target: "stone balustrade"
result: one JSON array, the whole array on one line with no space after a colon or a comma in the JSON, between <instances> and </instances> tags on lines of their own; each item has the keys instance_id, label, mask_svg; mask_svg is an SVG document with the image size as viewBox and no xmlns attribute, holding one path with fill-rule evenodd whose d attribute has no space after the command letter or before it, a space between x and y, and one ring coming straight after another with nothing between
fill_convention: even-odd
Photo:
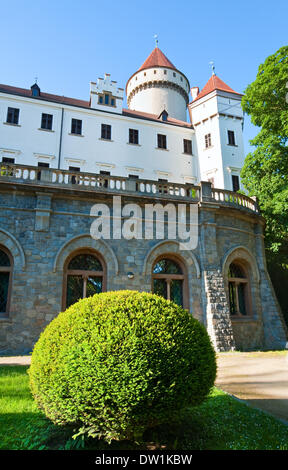
<instances>
[{"instance_id":1,"label":"stone balustrade","mask_svg":"<svg viewBox=\"0 0 288 470\"><path fill-rule=\"evenodd\" d=\"M212 188L210 182L201 182L199 186L188 184L182 184L124 177L118 176L98 174L50 168L37 167L17 164L6 163L2 162L0 165L0 182L5 182L21 184L32 184L41 187L64 187L72 189L94 191L108 193L126 194L146 197L161 197L161 199L177 199L194 202L204 202L232 206L259 213L257 201L242 194L226 190Z\"/></svg>"}]
</instances>

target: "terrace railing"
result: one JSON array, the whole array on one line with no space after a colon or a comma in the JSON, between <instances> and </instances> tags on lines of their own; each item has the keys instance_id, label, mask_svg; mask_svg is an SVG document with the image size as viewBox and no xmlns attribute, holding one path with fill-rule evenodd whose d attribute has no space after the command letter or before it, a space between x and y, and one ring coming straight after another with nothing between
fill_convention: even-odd
<instances>
[{"instance_id":1,"label":"terrace railing","mask_svg":"<svg viewBox=\"0 0 288 470\"><path fill-rule=\"evenodd\" d=\"M239 208L251 211L255 213L259 213L257 201L242 194L226 190L212 188L210 182L201 182L199 186L188 184L155 181L144 179L140 179L109 175L105 175L83 172L50 168L37 167L17 164L6 163L2 162L0 165L0 182L14 183L19 184L30 184L42 187L59 187L80 191L88 191L108 193L126 194L145 197L152 197L164 199L179 199L192 202L205 202Z\"/></svg>"}]
</instances>

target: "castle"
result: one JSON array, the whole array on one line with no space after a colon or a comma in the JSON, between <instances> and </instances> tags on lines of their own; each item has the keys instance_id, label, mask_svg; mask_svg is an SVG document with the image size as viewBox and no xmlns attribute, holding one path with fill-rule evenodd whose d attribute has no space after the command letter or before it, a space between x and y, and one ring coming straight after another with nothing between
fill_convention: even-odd
<instances>
[{"instance_id":1,"label":"castle","mask_svg":"<svg viewBox=\"0 0 288 470\"><path fill-rule=\"evenodd\" d=\"M190 88L189 80L156 46L145 62L128 80L125 91L129 109L123 109L124 90L107 75L90 84L90 100L86 101L42 92L37 82L29 89L0 85L0 340L0 352L5 353L28 353L44 328L60 311L79 299L105 290L134 289L154 292L181 305L206 326L216 350L282 349L286 342L286 331L282 316L266 267L263 236L264 223L255 200L244 195L240 174L244 159L241 95L224 83L214 72L202 90L197 87ZM91 237L91 225L94 218L90 209L96 205L112 209L115 199L124 201L128 208L163 205L163 237ZM175 205L197 208L197 242L193 249L183 250L178 234L174 237L169 236L166 208ZM117 221L124 226L129 214L120 210ZM142 227L142 216L138 215L138 225Z\"/></svg>"}]
</instances>

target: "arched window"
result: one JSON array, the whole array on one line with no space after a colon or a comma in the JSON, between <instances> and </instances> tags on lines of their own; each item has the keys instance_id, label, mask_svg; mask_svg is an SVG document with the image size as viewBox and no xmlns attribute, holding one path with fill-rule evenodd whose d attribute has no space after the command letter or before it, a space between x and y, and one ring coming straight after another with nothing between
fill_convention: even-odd
<instances>
[{"instance_id":1,"label":"arched window","mask_svg":"<svg viewBox=\"0 0 288 470\"><path fill-rule=\"evenodd\" d=\"M154 264L152 276L152 289L153 293L172 301L183 307L187 308L186 281L186 277L184 273L184 266L174 259L165 257L160 259Z\"/></svg>"},{"instance_id":2,"label":"arched window","mask_svg":"<svg viewBox=\"0 0 288 470\"><path fill-rule=\"evenodd\" d=\"M4 247L0 247L0 316L7 316L9 312L9 307L10 293L11 285L12 271L13 263L12 258L10 254Z\"/></svg>"},{"instance_id":3,"label":"arched window","mask_svg":"<svg viewBox=\"0 0 288 470\"><path fill-rule=\"evenodd\" d=\"M229 296L230 312L231 316L246 316L251 313L250 302L250 297L249 292L250 288L249 283L249 279L246 271L242 265L238 263L234 262L229 266L228 277Z\"/></svg>"},{"instance_id":4,"label":"arched window","mask_svg":"<svg viewBox=\"0 0 288 470\"><path fill-rule=\"evenodd\" d=\"M82 252L67 260L65 272L65 288L63 297L65 301L63 307L68 307L83 298L88 297L101 292L105 289L105 273L104 264L96 254L88 252Z\"/></svg>"}]
</instances>

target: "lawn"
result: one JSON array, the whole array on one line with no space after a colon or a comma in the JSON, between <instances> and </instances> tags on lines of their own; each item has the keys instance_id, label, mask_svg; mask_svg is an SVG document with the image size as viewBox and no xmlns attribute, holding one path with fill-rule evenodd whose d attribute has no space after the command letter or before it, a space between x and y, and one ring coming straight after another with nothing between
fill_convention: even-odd
<instances>
[{"instance_id":1,"label":"lawn","mask_svg":"<svg viewBox=\"0 0 288 470\"><path fill-rule=\"evenodd\" d=\"M239 402L215 387L208 399L200 406L186 410L178 424L160 427L147 432L143 443L137 445L130 442L115 442L109 445L102 441L90 440L85 442L85 448L97 450L159 449L180 450L215 450L240 449L259 450L288 449L288 427L272 417L264 413ZM0 449L71 449L74 444L81 448L82 441L74 441L71 437L73 433L72 429L54 426L36 407L30 394L27 371L28 367L22 366L0 366Z\"/></svg>"}]
</instances>

